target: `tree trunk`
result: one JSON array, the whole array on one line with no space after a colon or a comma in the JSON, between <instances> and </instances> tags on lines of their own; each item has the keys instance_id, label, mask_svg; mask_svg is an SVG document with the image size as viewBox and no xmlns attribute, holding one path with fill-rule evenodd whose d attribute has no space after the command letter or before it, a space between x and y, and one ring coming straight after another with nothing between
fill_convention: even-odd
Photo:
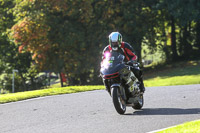
<instances>
[{"instance_id":1,"label":"tree trunk","mask_svg":"<svg viewBox=\"0 0 200 133\"><path fill-rule=\"evenodd\" d=\"M163 32L165 38L164 39L163 38L164 42L163 50L166 56L166 62L168 62L170 58L169 46L167 44L167 40L168 38L166 34L165 28L164 27Z\"/></svg>"},{"instance_id":2,"label":"tree trunk","mask_svg":"<svg viewBox=\"0 0 200 133\"><path fill-rule=\"evenodd\" d=\"M172 60L175 61L179 58L178 57L176 45L176 39L175 26L175 21L173 15L171 18L171 41L172 55Z\"/></svg>"},{"instance_id":3,"label":"tree trunk","mask_svg":"<svg viewBox=\"0 0 200 133\"><path fill-rule=\"evenodd\" d=\"M65 87L63 85L63 80L61 74L62 73L59 73L60 79L61 87Z\"/></svg>"},{"instance_id":4,"label":"tree trunk","mask_svg":"<svg viewBox=\"0 0 200 133\"><path fill-rule=\"evenodd\" d=\"M190 35L189 31L187 30L188 26L186 25L183 29L183 36L182 40L183 38L182 44L179 45L183 45L183 54L184 58L188 58L192 50L192 47L190 43L189 45L188 39Z\"/></svg>"},{"instance_id":5,"label":"tree trunk","mask_svg":"<svg viewBox=\"0 0 200 133\"><path fill-rule=\"evenodd\" d=\"M31 77L31 86L30 90L35 90L36 88L35 82L34 81L34 77L31 76L30 79Z\"/></svg>"},{"instance_id":6,"label":"tree trunk","mask_svg":"<svg viewBox=\"0 0 200 133\"><path fill-rule=\"evenodd\" d=\"M48 75L48 86L52 85L51 84L51 72L49 72Z\"/></svg>"},{"instance_id":7,"label":"tree trunk","mask_svg":"<svg viewBox=\"0 0 200 133\"><path fill-rule=\"evenodd\" d=\"M142 41L139 43L141 43L138 47L138 52L137 50L138 56L137 54L138 58L138 61L141 62L142 62L141 49L142 51L141 45L142 47Z\"/></svg>"},{"instance_id":8,"label":"tree trunk","mask_svg":"<svg viewBox=\"0 0 200 133\"><path fill-rule=\"evenodd\" d=\"M24 91L27 91L28 90L25 83L25 80L22 74L20 72L19 74L22 79L22 83L24 88Z\"/></svg>"},{"instance_id":9,"label":"tree trunk","mask_svg":"<svg viewBox=\"0 0 200 133\"><path fill-rule=\"evenodd\" d=\"M138 62L142 62L141 54L142 46L142 37L138 38L135 38L135 40L130 40L134 43L130 45L134 46L133 47L134 51L138 58Z\"/></svg>"},{"instance_id":10,"label":"tree trunk","mask_svg":"<svg viewBox=\"0 0 200 133\"><path fill-rule=\"evenodd\" d=\"M196 27L196 45L198 48L199 54L200 52L200 21L198 21Z\"/></svg>"}]
</instances>

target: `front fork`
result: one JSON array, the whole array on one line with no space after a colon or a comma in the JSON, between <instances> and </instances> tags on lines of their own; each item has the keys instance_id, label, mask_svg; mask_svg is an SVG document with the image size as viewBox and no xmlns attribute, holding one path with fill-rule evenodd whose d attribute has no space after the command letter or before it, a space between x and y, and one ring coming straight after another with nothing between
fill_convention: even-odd
<instances>
[{"instance_id":1,"label":"front fork","mask_svg":"<svg viewBox=\"0 0 200 133\"><path fill-rule=\"evenodd\" d=\"M124 94L124 99L126 99L130 97L130 95L131 91L130 91L128 86L120 84L121 83L112 83L112 81L108 81L107 79L103 79L104 86L106 87L106 92L107 90L111 97L112 88L115 86L117 86L119 89L120 94Z\"/></svg>"},{"instance_id":2,"label":"front fork","mask_svg":"<svg viewBox=\"0 0 200 133\"><path fill-rule=\"evenodd\" d=\"M118 88L118 91L122 99L125 101L127 100L126 91L125 93L125 88L120 84L112 84L110 88L111 88L111 93L112 91L112 89L116 87Z\"/></svg>"}]
</instances>

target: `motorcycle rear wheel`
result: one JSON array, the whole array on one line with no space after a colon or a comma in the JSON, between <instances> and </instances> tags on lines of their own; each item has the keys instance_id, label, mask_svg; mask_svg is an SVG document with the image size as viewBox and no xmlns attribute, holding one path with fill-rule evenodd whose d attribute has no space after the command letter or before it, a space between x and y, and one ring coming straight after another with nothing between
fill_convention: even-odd
<instances>
[{"instance_id":1,"label":"motorcycle rear wheel","mask_svg":"<svg viewBox=\"0 0 200 133\"><path fill-rule=\"evenodd\" d=\"M118 87L114 87L113 86L112 91L111 95L112 93L112 98L114 106L116 110L119 114L124 114L126 110L126 104L123 98L119 92Z\"/></svg>"}]
</instances>

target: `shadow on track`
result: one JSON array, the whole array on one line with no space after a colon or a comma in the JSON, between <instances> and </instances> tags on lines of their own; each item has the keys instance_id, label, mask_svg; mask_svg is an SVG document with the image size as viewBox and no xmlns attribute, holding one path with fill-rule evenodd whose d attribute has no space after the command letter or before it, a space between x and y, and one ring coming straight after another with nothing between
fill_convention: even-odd
<instances>
[{"instance_id":1,"label":"shadow on track","mask_svg":"<svg viewBox=\"0 0 200 133\"><path fill-rule=\"evenodd\" d=\"M200 114L200 108L183 109L180 108L145 108L141 110L136 110L132 113L128 113L124 115L180 115L195 114Z\"/></svg>"}]
</instances>

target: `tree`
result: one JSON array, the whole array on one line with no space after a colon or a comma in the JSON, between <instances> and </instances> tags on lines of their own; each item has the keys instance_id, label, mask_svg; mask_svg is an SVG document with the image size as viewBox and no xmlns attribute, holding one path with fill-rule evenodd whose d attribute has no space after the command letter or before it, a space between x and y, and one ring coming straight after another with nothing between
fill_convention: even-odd
<instances>
[{"instance_id":1,"label":"tree","mask_svg":"<svg viewBox=\"0 0 200 133\"><path fill-rule=\"evenodd\" d=\"M29 53L24 53L20 54L18 53L18 49L16 45L14 45L12 41L10 41L6 33L9 28L11 28L14 23L14 17L12 13L12 9L15 5L15 2L11 0L2 0L0 6L0 10L1 10L0 14L2 17L3 21L0 22L0 30L2 34L1 33L0 40L1 43L0 48L0 55L1 61L4 65L5 66L3 72L13 73L12 72L13 69L17 69L22 80L21 84L23 84L25 90L27 90L25 82L26 81L24 76L22 75L27 72L30 66L31 60Z\"/></svg>"},{"instance_id":2,"label":"tree","mask_svg":"<svg viewBox=\"0 0 200 133\"><path fill-rule=\"evenodd\" d=\"M194 49L193 50L194 43L191 41L194 37L192 29L194 29L194 23L198 22L199 18L199 6L200 1L198 0L194 0L186 1L188 0L180 1L164 0L160 0L157 4L157 6L156 6L159 11L160 9L164 17L165 16L166 16L166 20L164 21L171 21L171 29L172 29L171 33L172 40L173 40L171 45L172 53L172 60L176 60L181 56L185 58L185 57L189 58L188 57L192 56Z\"/></svg>"},{"instance_id":3,"label":"tree","mask_svg":"<svg viewBox=\"0 0 200 133\"><path fill-rule=\"evenodd\" d=\"M15 8L15 13L18 22L12 27L10 36L14 39L16 45L19 45L19 52L30 52L32 55L32 57L38 65L41 71L47 70L61 73L63 71L73 80L74 84L85 84L91 72L93 71L94 67L92 67L90 62L95 59L88 51L92 50L93 46L91 48L89 41L92 38L88 37L93 34L87 31L91 28L90 23L92 26L92 15L90 15L92 11L88 10L91 5L91 1L87 2L83 2L79 0L75 1L62 0L56 1L51 1L47 0L41 1L33 1L26 0L18 2ZM81 67L84 62L85 68Z\"/></svg>"},{"instance_id":4,"label":"tree","mask_svg":"<svg viewBox=\"0 0 200 133\"><path fill-rule=\"evenodd\" d=\"M92 84L97 84L99 80L98 76L102 50L108 43L108 36L111 31L118 31L123 34L123 39L133 45L139 57L141 57L141 45L144 44L149 45L154 52L158 45L162 47L165 52L168 59L177 60L179 56L187 55L186 49L191 48L191 52L195 43L191 41L194 37L199 35L198 26L199 6L194 6L195 1L198 5L198 0L184 1L185 2L168 0L137 0L133 1L127 0L124 1L120 0L110 1L106 0L102 1L90 0L39 0L15 0L16 4L13 10L15 18L15 22L10 31L10 39L13 39L15 46L21 54L29 53L32 57L35 66L37 66L38 71L50 71L58 73L65 73L69 82L71 85ZM195 40L196 46L198 46L198 39ZM170 46L168 43L170 38L171 40Z\"/></svg>"}]
</instances>

